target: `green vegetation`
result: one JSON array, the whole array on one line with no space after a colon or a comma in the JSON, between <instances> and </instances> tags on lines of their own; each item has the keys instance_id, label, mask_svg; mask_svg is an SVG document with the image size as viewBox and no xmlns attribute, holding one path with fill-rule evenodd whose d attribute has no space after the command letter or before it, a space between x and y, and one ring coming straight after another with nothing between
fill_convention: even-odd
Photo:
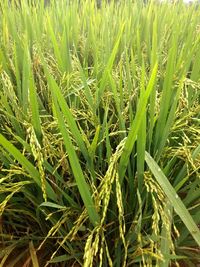
<instances>
[{"instance_id":1,"label":"green vegetation","mask_svg":"<svg viewBox=\"0 0 200 267\"><path fill-rule=\"evenodd\" d=\"M175 264L194 266L200 261L200 215L200 8L194 5L187 6L182 3L160 3L151 1L144 5L143 1L102 1L101 8L97 8L95 0L75 1L53 1L45 7L44 0L31 4L24 0L19 2L15 1L1 1L0 8L0 174L0 266L12 267L19 266L71 266L98 267L153 266L166 267Z\"/></svg>"}]
</instances>

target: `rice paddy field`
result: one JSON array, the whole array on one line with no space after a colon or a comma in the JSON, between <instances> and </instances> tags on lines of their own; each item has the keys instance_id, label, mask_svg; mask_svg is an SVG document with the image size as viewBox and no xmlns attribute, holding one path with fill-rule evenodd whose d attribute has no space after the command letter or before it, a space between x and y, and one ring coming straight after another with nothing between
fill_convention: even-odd
<instances>
[{"instance_id":1,"label":"rice paddy field","mask_svg":"<svg viewBox=\"0 0 200 267\"><path fill-rule=\"evenodd\" d=\"M169 2L130 0L102 2L89 0L81 1L23 1L1 1L0 6L0 267L44 267L49 266L68 267L135 267L176 267L197 267L200 263L200 6L196 4L186 5L182 2Z\"/></svg>"}]
</instances>

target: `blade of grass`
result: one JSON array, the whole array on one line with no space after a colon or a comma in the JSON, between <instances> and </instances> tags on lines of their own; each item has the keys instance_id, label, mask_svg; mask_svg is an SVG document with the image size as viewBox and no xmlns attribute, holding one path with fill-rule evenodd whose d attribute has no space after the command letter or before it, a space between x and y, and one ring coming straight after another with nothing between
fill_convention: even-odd
<instances>
[{"instance_id":1,"label":"blade of grass","mask_svg":"<svg viewBox=\"0 0 200 267\"><path fill-rule=\"evenodd\" d=\"M184 204L177 194L175 190L166 177L158 165L148 152L146 152L145 155L145 159L147 164L157 181L160 186L168 198L175 211L179 216L199 246L200 246L200 231L194 221Z\"/></svg>"},{"instance_id":2,"label":"blade of grass","mask_svg":"<svg viewBox=\"0 0 200 267\"><path fill-rule=\"evenodd\" d=\"M137 144L137 171L138 187L140 192L142 192L143 182L144 169L145 157L146 138L146 113L144 113L142 118L141 119L142 122L138 131ZM143 60L142 68L140 90L140 97L143 98L145 93L145 67L144 62Z\"/></svg>"},{"instance_id":3,"label":"blade of grass","mask_svg":"<svg viewBox=\"0 0 200 267\"><path fill-rule=\"evenodd\" d=\"M37 137L40 143L42 140L42 130L41 125L39 112L39 108L37 98L37 93L35 84L34 80L33 73L30 74L29 83L29 102L31 110L32 115L31 117L31 121Z\"/></svg>"},{"instance_id":4,"label":"blade of grass","mask_svg":"<svg viewBox=\"0 0 200 267\"><path fill-rule=\"evenodd\" d=\"M29 241L29 251L31 256L33 267L39 267L39 264L35 248L34 247L32 240L30 243Z\"/></svg>"},{"instance_id":5,"label":"blade of grass","mask_svg":"<svg viewBox=\"0 0 200 267\"><path fill-rule=\"evenodd\" d=\"M156 81L157 68L157 64L155 64L154 68L151 75L148 85L143 97L140 98L136 115L134 120L132 124L125 143L123 152L122 153L119 165L119 171L120 181L122 182L124 178L126 170L129 160L129 158L133 149L134 144L137 138L138 133L144 114L146 111L146 107L148 100L149 97Z\"/></svg>"},{"instance_id":6,"label":"blade of grass","mask_svg":"<svg viewBox=\"0 0 200 267\"><path fill-rule=\"evenodd\" d=\"M89 217L93 225L96 226L99 221L99 216L95 208L94 201L93 203L92 197L89 186L88 185L85 180L83 172L80 165L79 160L74 149L73 145L67 130L65 124L64 120L58 105L55 93L53 92L54 113L56 118L57 118L58 124L63 137L66 150L68 154L70 163L74 177L75 177L76 181L79 191L89 215Z\"/></svg>"},{"instance_id":7,"label":"blade of grass","mask_svg":"<svg viewBox=\"0 0 200 267\"><path fill-rule=\"evenodd\" d=\"M29 160L27 160L25 156L10 142L2 135L0 133L0 143L4 149L10 153L24 168L39 187L41 188L41 181L39 172L38 172ZM57 198L55 193L49 184L47 183L46 185L47 195L49 198L55 201L56 201L56 197Z\"/></svg>"},{"instance_id":8,"label":"blade of grass","mask_svg":"<svg viewBox=\"0 0 200 267\"><path fill-rule=\"evenodd\" d=\"M52 93L54 95L58 102L64 116L73 135L85 159L86 159L90 167L90 159L89 154L86 147L82 137L75 120L69 108L65 99L62 94L60 89L55 80L49 73L46 69L49 86Z\"/></svg>"},{"instance_id":9,"label":"blade of grass","mask_svg":"<svg viewBox=\"0 0 200 267\"><path fill-rule=\"evenodd\" d=\"M107 81L108 74L110 73L117 53L120 42L123 32L125 24L123 24L122 23L121 28L117 37L117 40L111 54L109 59L102 76L100 84L99 90L96 91L96 107L97 109L100 103L101 97L105 89L105 88Z\"/></svg>"}]
</instances>

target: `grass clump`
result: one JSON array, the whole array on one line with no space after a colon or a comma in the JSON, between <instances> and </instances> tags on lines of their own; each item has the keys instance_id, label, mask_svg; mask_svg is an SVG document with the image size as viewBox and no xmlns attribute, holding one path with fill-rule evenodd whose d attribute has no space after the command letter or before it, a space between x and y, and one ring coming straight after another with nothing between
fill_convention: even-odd
<instances>
[{"instance_id":1,"label":"grass clump","mask_svg":"<svg viewBox=\"0 0 200 267\"><path fill-rule=\"evenodd\" d=\"M24 1L1 2L0 33L0 223L0 254L1 266L74 266L159 266L164 267L182 264L193 266L200 260L199 255L200 235L199 226L200 182L199 178L200 158L200 96L200 55L199 22L200 10L197 5L186 6L182 3L175 3L151 1L144 5L141 1L102 1L100 8L95 1L52 1L48 5L43 1Z\"/></svg>"}]
</instances>

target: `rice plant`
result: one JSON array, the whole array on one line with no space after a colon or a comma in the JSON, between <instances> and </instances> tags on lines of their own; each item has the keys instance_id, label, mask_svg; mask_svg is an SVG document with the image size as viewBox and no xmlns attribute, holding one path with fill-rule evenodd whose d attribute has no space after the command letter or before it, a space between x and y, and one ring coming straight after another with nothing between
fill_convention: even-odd
<instances>
[{"instance_id":1,"label":"rice plant","mask_svg":"<svg viewBox=\"0 0 200 267\"><path fill-rule=\"evenodd\" d=\"M82 266L86 267L157 266L161 267L174 266L196 266L200 261L200 114L200 9L197 3L188 6L181 2L170 2L129 0L117 1L74 0L44 1L0 1L0 223L0 266L10 267L21 266Z\"/></svg>"}]
</instances>

